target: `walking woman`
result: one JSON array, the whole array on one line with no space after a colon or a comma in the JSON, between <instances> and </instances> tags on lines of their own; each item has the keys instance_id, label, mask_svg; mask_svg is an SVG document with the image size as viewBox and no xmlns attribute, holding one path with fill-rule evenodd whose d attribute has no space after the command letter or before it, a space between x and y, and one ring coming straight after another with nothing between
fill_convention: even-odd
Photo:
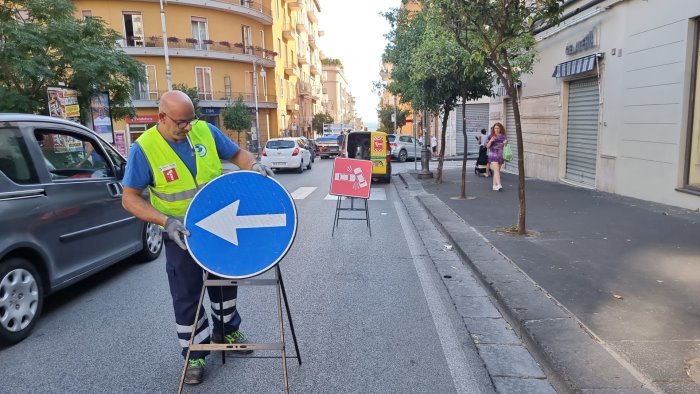
<instances>
[{"instance_id":1,"label":"walking woman","mask_svg":"<svg viewBox=\"0 0 700 394\"><path fill-rule=\"evenodd\" d=\"M504 163L503 154L503 149L507 141L505 130L503 126L500 122L496 122L492 127L487 145L488 151L488 160L492 175L493 190L498 191L502 190L500 169Z\"/></svg>"}]
</instances>

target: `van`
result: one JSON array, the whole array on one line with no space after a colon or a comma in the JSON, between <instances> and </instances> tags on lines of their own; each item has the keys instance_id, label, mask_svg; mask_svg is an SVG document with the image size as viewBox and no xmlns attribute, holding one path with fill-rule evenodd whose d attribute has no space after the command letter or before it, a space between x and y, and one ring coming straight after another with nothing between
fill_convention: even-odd
<instances>
[{"instance_id":1,"label":"van","mask_svg":"<svg viewBox=\"0 0 700 394\"><path fill-rule=\"evenodd\" d=\"M390 183L391 179L391 152L387 134L382 132L374 132L354 131L347 134L343 141L341 148L341 153L343 157L372 161L372 178L380 182Z\"/></svg>"}]
</instances>

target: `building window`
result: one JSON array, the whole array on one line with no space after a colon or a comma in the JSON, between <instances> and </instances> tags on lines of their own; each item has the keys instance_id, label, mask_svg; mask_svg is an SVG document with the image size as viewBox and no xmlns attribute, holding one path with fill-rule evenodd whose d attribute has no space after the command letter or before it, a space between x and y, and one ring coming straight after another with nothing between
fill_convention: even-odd
<instances>
[{"instance_id":1,"label":"building window","mask_svg":"<svg viewBox=\"0 0 700 394\"><path fill-rule=\"evenodd\" d=\"M144 38L143 19L140 12L123 12L124 34L124 38L128 47L144 47Z\"/></svg>"},{"instance_id":2,"label":"building window","mask_svg":"<svg viewBox=\"0 0 700 394\"><path fill-rule=\"evenodd\" d=\"M266 48L265 41L265 35L264 31L261 30L260 33L260 47L264 49Z\"/></svg>"},{"instance_id":3,"label":"building window","mask_svg":"<svg viewBox=\"0 0 700 394\"><path fill-rule=\"evenodd\" d=\"M91 10L82 10L81 15L82 15L82 19L83 21L87 19L88 18L92 17L93 15Z\"/></svg>"},{"instance_id":4,"label":"building window","mask_svg":"<svg viewBox=\"0 0 700 394\"><path fill-rule=\"evenodd\" d=\"M145 81L139 83L138 85L134 86L134 90L132 94L132 100L158 100L158 91L156 69L155 65L144 65L145 73L146 77Z\"/></svg>"},{"instance_id":5,"label":"building window","mask_svg":"<svg viewBox=\"0 0 700 394\"><path fill-rule=\"evenodd\" d=\"M195 67L197 89L198 93L198 98L201 100L213 100L212 82L211 67Z\"/></svg>"},{"instance_id":6,"label":"building window","mask_svg":"<svg viewBox=\"0 0 700 394\"><path fill-rule=\"evenodd\" d=\"M247 26L243 25L242 28L242 41L244 45L244 53L247 54L251 54L252 52L252 39L251 30L250 26Z\"/></svg>"},{"instance_id":7,"label":"building window","mask_svg":"<svg viewBox=\"0 0 700 394\"><path fill-rule=\"evenodd\" d=\"M196 50L204 50L208 49L207 44L203 41L208 39L207 26L207 21L205 18L197 17L192 17L191 21L192 31L192 38L196 40L193 44L193 48Z\"/></svg>"},{"instance_id":8,"label":"building window","mask_svg":"<svg viewBox=\"0 0 700 394\"><path fill-rule=\"evenodd\" d=\"M692 122L690 123L689 138L689 152L688 156L686 187L700 190L700 19L696 23L693 57L693 74L694 88L691 94L691 106Z\"/></svg>"},{"instance_id":9,"label":"building window","mask_svg":"<svg viewBox=\"0 0 700 394\"><path fill-rule=\"evenodd\" d=\"M281 77L280 76L279 83L279 87L280 91L279 93L281 98L284 98L285 94L284 93L284 79Z\"/></svg>"},{"instance_id":10,"label":"building window","mask_svg":"<svg viewBox=\"0 0 700 394\"><path fill-rule=\"evenodd\" d=\"M231 100L232 96L232 89L231 80L230 76L226 75L224 78L224 99L229 100Z\"/></svg>"}]
</instances>

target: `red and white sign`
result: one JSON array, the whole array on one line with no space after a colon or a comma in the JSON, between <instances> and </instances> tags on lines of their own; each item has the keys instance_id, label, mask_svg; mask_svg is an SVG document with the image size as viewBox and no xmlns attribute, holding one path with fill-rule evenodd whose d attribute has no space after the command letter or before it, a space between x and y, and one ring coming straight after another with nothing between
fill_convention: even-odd
<instances>
[{"instance_id":1,"label":"red and white sign","mask_svg":"<svg viewBox=\"0 0 700 394\"><path fill-rule=\"evenodd\" d=\"M354 197L368 199L370 195L370 191L372 164L371 160L361 160L345 158L336 158L334 162L330 190L331 195Z\"/></svg>"}]
</instances>

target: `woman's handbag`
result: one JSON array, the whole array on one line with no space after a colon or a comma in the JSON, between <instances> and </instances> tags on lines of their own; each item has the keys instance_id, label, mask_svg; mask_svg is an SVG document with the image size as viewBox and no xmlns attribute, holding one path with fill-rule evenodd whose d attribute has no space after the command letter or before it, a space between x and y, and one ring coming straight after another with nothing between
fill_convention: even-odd
<instances>
[{"instance_id":1,"label":"woman's handbag","mask_svg":"<svg viewBox=\"0 0 700 394\"><path fill-rule=\"evenodd\" d=\"M509 144L506 144L503 149L503 157L504 161L509 162L513 159L513 153Z\"/></svg>"}]
</instances>

